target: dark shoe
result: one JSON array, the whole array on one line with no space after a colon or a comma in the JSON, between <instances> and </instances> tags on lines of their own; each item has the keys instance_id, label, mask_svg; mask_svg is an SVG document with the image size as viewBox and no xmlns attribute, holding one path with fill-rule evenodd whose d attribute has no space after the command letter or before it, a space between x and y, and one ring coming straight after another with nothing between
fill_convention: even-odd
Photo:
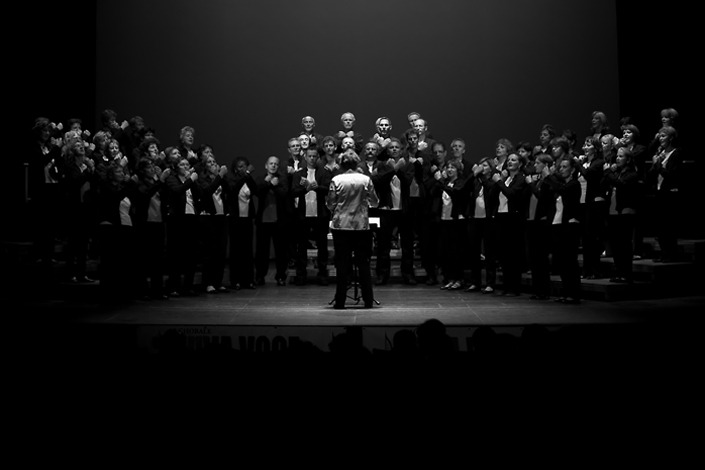
<instances>
[{"instance_id":1,"label":"dark shoe","mask_svg":"<svg viewBox=\"0 0 705 470\"><path fill-rule=\"evenodd\" d=\"M465 288L465 292L478 292L480 291L480 287L478 285L472 284L466 290Z\"/></svg>"},{"instance_id":2,"label":"dark shoe","mask_svg":"<svg viewBox=\"0 0 705 470\"><path fill-rule=\"evenodd\" d=\"M277 286L286 286L286 280L284 279L278 279L276 280Z\"/></svg>"},{"instance_id":3,"label":"dark shoe","mask_svg":"<svg viewBox=\"0 0 705 470\"><path fill-rule=\"evenodd\" d=\"M249 289L254 290L256 289L256 285L253 283L251 283L246 286Z\"/></svg>"},{"instance_id":4,"label":"dark shoe","mask_svg":"<svg viewBox=\"0 0 705 470\"><path fill-rule=\"evenodd\" d=\"M237 283L233 285L232 288L237 291L241 289L241 285L238 283Z\"/></svg>"},{"instance_id":5,"label":"dark shoe","mask_svg":"<svg viewBox=\"0 0 705 470\"><path fill-rule=\"evenodd\" d=\"M549 300L550 297L549 296L539 295L531 295L529 298L529 299L534 300Z\"/></svg>"},{"instance_id":6,"label":"dark shoe","mask_svg":"<svg viewBox=\"0 0 705 470\"><path fill-rule=\"evenodd\" d=\"M580 299L569 297L567 298L565 298L562 303L566 304L577 305L581 303Z\"/></svg>"},{"instance_id":7,"label":"dark shoe","mask_svg":"<svg viewBox=\"0 0 705 470\"><path fill-rule=\"evenodd\" d=\"M388 277L378 277L375 283L376 286L386 285L388 282Z\"/></svg>"},{"instance_id":8,"label":"dark shoe","mask_svg":"<svg viewBox=\"0 0 705 470\"><path fill-rule=\"evenodd\" d=\"M265 284L265 279L263 278L257 278L256 280L256 284L260 286L266 285Z\"/></svg>"},{"instance_id":9,"label":"dark shoe","mask_svg":"<svg viewBox=\"0 0 705 470\"><path fill-rule=\"evenodd\" d=\"M223 286L220 286L216 288L216 289L218 293L228 293L229 291L230 290Z\"/></svg>"},{"instance_id":10,"label":"dark shoe","mask_svg":"<svg viewBox=\"0 0 705 470\"><path fill-rule=\"evenodd\" d=\"M462 289L462 283L458 281L454 281L448 288L448 290L458 290Z\"/></svg>"},{"instance_id":11,"label":"dark shoe","mask_svg":"<svg viewBox=\"0 0 705 470\"><path fill-rule=\"evenodd\" d=\"M373 308L373 302L367 302L367 300L364 304L364 308L366 309L370 309Z\"/></svg>"},{"instance_id":12,"label":"dark shoe","mask_svg":"<svg viewBox=\"0 0 705 470\"><path fill-rule=\"evenodd\" d=\"M338 303L336 302L333 307L335 309L343 309L345 308L345 304L343 303Z\"/></svg>"},{"instance_id":13,"label":"dark shoe","mask_svg":"<svg viewBox=\"0 0 705 470\"><path fill-rule=\"evenodd\" d=\"M416 279L412 276L404 276L403 279L403 283L409 285L417 285L417 283Z\"/></svg>"},{"instance_id":14,"label":"dark shoe","mask_svg":"<svg viewBox=\"0 0 705 470\"><path fill-rule=\"evenodd\" d=\"M431 286L437 285L438 283L438 279L435 277L429 277L426 281L426 285Z\"/></svg>"}]
</instances>

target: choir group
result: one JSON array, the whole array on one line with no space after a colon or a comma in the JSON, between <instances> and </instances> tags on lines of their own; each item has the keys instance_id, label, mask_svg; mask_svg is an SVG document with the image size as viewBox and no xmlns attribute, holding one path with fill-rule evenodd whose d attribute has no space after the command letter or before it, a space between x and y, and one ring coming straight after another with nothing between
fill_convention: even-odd
<instances>
[{"instance_id":1,"label":"choir group","mask_svg":"<svg viewBox=\"0 0 705 470\"><path fill-rule=\"evenodd\" d=\"M210 144L195 145L196 129L184 125L177 142L166 147L140 115L118 124L117 113L109 108L101 113L101 128L92 134L78 118L58 124L45 117L35 119L32 146L27 155L28 193L36 223L36 259L50 271L57 238L64 241L64 254L70 282L91 282L85 267L91 253L98 258L100 284L107 299L157 299L258 287L265 284L273 257L276 285L287 285L289 269L295 269L294 284L328 284L330 214L325 202L332 178L340 172L340 155L353 150L361 159L358 171L371 177L380 203L369 215L379 221L373 229L375 285L389 284L397 247L401 282L496 295L521 295L522 273L531 273L531 299L550 299L550 274L560 274L561 292L556 301L574 304L581 302L581 278L607 277L611 282L632 283L632 260L640 254L646 217L656 221L662 262L677 257L678 212L672 209L680 206L683 154L678 144L677 111L662 109L660 130L643 144L639 128L627 117L613 130L603 112L593 112L589 133L579 143L575 132L543 125L536 143L497 138L495 156L471 159L462 138L445 141L435 138L420 113L408 113L408 129L396 134L388 117L378 117L373 136L365 137L356 130L354 114L347 112L340 117L340 130L325 136L317 132L313 116L304 116L299 130L289 138L286 157L269 156L263 168L255 168L244 155L224 165ZM614 271L604 273L600 258L606 255L614 257ZM654 213L643 211L646 197L655 200ZM308 279L307 266L314 260L315 279ZM424 276L417 278L414 260L419 259ZM194 283L200 270L202 283Z\"/></svg>"}]
</instances>

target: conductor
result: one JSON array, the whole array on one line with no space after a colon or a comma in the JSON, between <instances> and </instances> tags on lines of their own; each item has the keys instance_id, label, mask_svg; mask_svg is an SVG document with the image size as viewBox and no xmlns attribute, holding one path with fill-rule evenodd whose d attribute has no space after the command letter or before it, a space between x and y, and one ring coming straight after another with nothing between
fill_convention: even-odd
<instances>
[{"instance_id":1,"label":"conductor","mask_svg":"<svg viewBox=\"0 0 705 470\"><path fill-rule=\"evenodd\" d=\"M359 281L365 308L372 308L374 299L372 285L370 265L372 246L372 234L370 230L368 208L378 206L378 199L371 178L358 169L360 159L353 149L348 149L341 156L341 172L332 179L326 199L326 204L332 213L330 225L334 243L336 272L336 291L334 301L334 309L344 309L347 289L353 261L358 269Z\"/></svg>"}]
</instances>

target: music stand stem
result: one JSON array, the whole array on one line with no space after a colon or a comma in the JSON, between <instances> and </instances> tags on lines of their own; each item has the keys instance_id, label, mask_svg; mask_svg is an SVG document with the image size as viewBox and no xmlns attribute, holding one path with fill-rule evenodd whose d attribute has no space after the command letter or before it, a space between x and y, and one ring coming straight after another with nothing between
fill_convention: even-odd
<instances>
[{"instance_id":1,"label":"music stand stem","mask_svg":"<svg viewBox=\"0 0 705 470\"><path fill-rule=\"evenodd\" d=\"M353 261L352 266L352 270L350 278L346 292L346 298L353 300L357 305L362 297L359 291L360 285L358 278L358 266L357 262ZM381 303L373 297L372 301L378 305ZM329 303L329 306L335 302L335 296ZM347 293L352 288L353 292L352 296Z\"/></svg>"}]
</instances>

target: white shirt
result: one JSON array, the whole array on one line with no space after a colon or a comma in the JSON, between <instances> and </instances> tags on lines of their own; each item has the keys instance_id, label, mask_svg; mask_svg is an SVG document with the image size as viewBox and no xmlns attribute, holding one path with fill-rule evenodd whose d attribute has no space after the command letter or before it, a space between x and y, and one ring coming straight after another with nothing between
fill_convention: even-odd
<instances>
[{"instance_id":1,"label":"white shirt","mask_svg":"<svg viewBox=\"0 0 705 470\"><path fill-rule=\"evenodd\" d=\"M251 193L249 188L246 184L243 185L238 194L238 199L239 217L249 217L249 205L251 198Z\"/></svg>"},{"instance_id":2,"label":"white shirt","mask_svg":"<svg viewBox=\"0 0 705 470\"><path fill-rule=\"evenodd\" d=\"M307 191L305 196L306 212L306 217L317 217L317 195L316 191ZM316 170L308 167L307 180L310 183L315 182L315 176Z\"/></svg>"},{"instance_id":3,"label":"white shirt","mask_svg":"<svg viewBox=\"0 0 705 470\"><path fill-rule=\"evenodd\" d=\"M392 207L389 209L396 210L402 210L401 189L401 183L398 177L394 175L390 183L392 200Z\"/></svg>"}]
</instances>

